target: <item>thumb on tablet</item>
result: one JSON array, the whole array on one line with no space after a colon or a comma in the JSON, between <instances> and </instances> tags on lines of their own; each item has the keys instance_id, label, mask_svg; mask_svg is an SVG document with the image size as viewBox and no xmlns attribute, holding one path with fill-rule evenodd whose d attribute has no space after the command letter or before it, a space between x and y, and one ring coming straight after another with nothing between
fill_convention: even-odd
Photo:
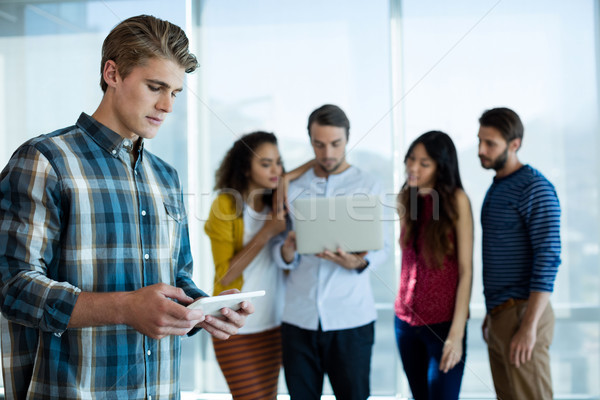
<instances>
[{"instance_id":1,"label":"thumb on tablet","mask_svg":"<svg viewBox=\"0 0 600 400\"><path fill-rule=\"evenodd\" d=\"M191 303L194 299L186 295L185 290L173 286L165 284L161 284L159 289L162 294L166 297L177 300L182 303L186 304Z\"/></svg>"}]
</instances>

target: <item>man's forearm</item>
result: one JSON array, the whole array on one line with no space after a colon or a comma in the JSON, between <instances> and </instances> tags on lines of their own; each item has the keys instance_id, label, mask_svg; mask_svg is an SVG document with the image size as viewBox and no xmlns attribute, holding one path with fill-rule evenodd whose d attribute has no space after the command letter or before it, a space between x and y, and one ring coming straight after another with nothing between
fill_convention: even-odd
<instances>
[{"instance_id":1,"label":"man's forearm","mask_svg":"<svg viewBox=\"0 0 600 400\"><path fill-rule=\"evenodd\" d=\"M125 298L127 292L98 293L86 292L81 292L79 295L69 321L68 328L79 328L95 326L113 325L126 323L125 312L126 303Z\"/></svg>"}]
</instances>

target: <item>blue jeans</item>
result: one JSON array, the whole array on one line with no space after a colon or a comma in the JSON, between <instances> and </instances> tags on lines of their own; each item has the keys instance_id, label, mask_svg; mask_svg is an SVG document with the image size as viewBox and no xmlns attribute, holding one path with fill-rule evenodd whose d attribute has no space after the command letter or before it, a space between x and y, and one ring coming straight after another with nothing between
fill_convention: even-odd
<instances>
[{"instance_id":1,"label":"blue jeans","mask_svg":"<svg viewBox=\"0 0 600 400\"><path fill-rule=\"evenodd\" d=\"M412 326L395 316L395 329L398 346L403 365L413 396L415 400L454 400L458 399L465 364L466 352L466 331L463 340L463 353L461 361L453 368L446 373L439 370L439 365L442 354L443 346L449 332L451 322L422 326Z\"/></svg>"}]
</instances>

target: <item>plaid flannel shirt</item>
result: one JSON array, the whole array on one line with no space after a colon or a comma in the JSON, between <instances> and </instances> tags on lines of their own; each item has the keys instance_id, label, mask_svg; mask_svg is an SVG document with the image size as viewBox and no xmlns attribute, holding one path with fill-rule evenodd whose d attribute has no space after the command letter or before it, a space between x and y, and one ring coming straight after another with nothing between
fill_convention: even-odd
<instances>
[{"instance_id":1,"label":"plaid flannel shirt","mask_svg":"<svg viewBox=\"0 0 600 400\"><path fill-rule=\"evenodd\" d=\"M140 146L137 162L133 165L133 144L82 112L76 125L29 140L17 150L0 176L0 265L2 366L6 399L53 399L98 398L123 399L179 399L180 338L174 335L156 341L125 325L66 329L80 291L99 292L130 291L161 282L182 288L191 297L207 296L192 282L192 263L187 222L179 180L175 169Z\"/></svg>"}]
</instances>

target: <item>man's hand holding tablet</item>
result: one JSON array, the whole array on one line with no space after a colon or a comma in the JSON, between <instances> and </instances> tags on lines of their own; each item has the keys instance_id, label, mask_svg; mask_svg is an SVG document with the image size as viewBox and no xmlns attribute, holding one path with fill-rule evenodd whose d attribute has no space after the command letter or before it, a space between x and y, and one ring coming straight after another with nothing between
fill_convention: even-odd
<instances>
[{"instance_id":1,"label":"man's hand holding tablet","mask_svg":"<svg viewBox=\"0 0 600 400\"><path fill-rule=\"evenodd\" d=\"M204 311L204 307L199 303L201 299L228 298L231 300L231 295L241 295L241 298L236 298L231 305L239 309L235 311L226 305L221 305L220 312L216 315L211 315L206 313L204 321L196 326L203 329L216 338L224 340L228 339L232 335L237 335L239 328L244 327L246 317L254 312L254 306L249 300L248 293L240 293L238 289L231 289L221 292L218 296L210 297L204 297L187 306L191 309L196 308ZM203 303L208 300L202 300Z\"/></svg>"},{"instance_id":2,"label":"man's hand holding tablet","mask_svg":"<svg viewBox=\"0 0 600 400\"><path fill-rule=\"evenodd\" d=\"M187 307L191 309L201 309L206 316L213 315L211 316L222 317L221 309L228 308L234 311L239 310L243 301L249 301L251 298L264 296L266 291L262 290L261 291L227 294L209 297L203 297L188 305Z\"/></svg>"}]
</instances>

